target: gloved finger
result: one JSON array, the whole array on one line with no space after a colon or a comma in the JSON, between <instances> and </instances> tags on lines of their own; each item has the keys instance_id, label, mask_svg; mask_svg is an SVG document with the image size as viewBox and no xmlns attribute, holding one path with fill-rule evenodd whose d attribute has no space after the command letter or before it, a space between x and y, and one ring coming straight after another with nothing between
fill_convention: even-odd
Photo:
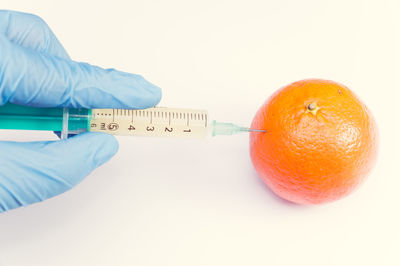
<instances>
[{"instance_id":1,"label":"gloved finger","mask_svg":"<svg viewBox=\"0 0 400 266\"><path fill-rule=\"evenodd\" d=\"M147 81L141 76L118 71L114 69L105 69L84 63L79 63L71 60L67 60L37 52L15 45L3 36L0 35L0 105L8 102L23 105L47 107L100 108L114 108L141 109L151 107L157 104L161 98L161 89Z\"/></svg>"},{"instance_id":2,"label":"gloved finger","mask_svg":"<svg viewBox=\"0 0 400 266\"><path fill-rule=\"evenodd\" d=\"M10 40L13 43L36 51L63 58L68 59L70 58L64 48L58 40L55 35L43 19L35 15L19 12L7 10L0 10L0 33Z\"/></svg>"},{"instance_id":3,"label":"gloved finger","mask_svg":"<svg viewBox=\"0 0 400 266\"><path fill-rule=\"evenodd\" d=\"M0 211L7 210L41 201L67 191L80 182L94 169L109 160L118 151L118 143L114 137L110 135L102 133L84 133L67 140L58 141L25 143L15 142L0 142L0 163L1 167L0 176Z\"/></svg>"}]
</instances>

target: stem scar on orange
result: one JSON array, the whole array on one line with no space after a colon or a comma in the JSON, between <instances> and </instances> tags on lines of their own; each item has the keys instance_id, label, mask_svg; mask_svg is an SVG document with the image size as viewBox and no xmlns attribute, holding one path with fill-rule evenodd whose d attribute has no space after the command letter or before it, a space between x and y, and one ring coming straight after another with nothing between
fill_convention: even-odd
<instances>
[{"instance_id":1,"label":"stem scar on orange","mask_svg":"<svg viewBox=\"0 0 400 266\"><path fill-rule=\"evenodd\" d=\"M378 134L376 125L373 117L367 108L347 87L332 81L316 79L297 81L282 88L272 95L257 112L250 128L265 129L266 133L251 132L250 137L250 153L253 164L258 174L263 180L276 194L285 199L300 204L318 204L337 200L349 194L362 183L374 165L376 159L378 147Z\"/></svg>"}]
</instances>

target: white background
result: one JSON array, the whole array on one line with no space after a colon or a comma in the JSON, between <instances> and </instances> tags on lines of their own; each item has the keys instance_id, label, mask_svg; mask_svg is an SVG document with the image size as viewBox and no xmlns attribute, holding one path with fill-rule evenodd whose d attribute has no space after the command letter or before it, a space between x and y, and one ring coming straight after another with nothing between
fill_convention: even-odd
<instances>
[{"instance_id":1,"label":"white background","mask_svg":"<svg viewBox=\"0 0 400 266\"><path fill-rule=\"evenodd\" d=\"M37 14L46 20L74 60L141 74L164 90L161 106L204 108L217 120L249 125L257 109L278 88L296 80L307 78L322 78L335 80L348 86L369 106L376 118L380 131L380 153L378 163L367 182L354 194L335 203L319 206L298 206L279 199L260 181L252 167L248 152L248 135L220 137L205 141L119 137L120 151L111 161L95 171L73 190L45 202L5 213L0 215L0 265L41 265L144 265L399 265L400 225L399 123L400 69L400 1L339 0L223 1L210 0L194 1L82 1L33 1L1 0L1 8L18 10ZM54 138L50 133L19 133L1 132L1 139L32 140Z\"/></svg>"}]
</instances>

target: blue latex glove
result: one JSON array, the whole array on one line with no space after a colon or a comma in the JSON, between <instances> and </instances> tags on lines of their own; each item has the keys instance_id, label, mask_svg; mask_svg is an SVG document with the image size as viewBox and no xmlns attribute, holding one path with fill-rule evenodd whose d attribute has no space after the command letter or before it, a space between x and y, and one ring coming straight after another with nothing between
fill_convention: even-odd
<instances>
[{"instance_id":1,"label":"blue latex glove","mask_svg":"<svg viewBox=\"0 0 400 266\"><path fill-rule=\"evenodd\" d=\"M161 90L138 75L121 72L113 69L104 69L84 63L72 61L63 47L43 20L34 15L10 11L0 10L0 105L9 102L17 104L41 107L106 108L121 108L134 109L151 107L157 104L161 97ZM83 133L67 140L25 143L13 142L0 142L0 212L41 201L67 191L80 182L93 170L110 159L118 151L118 143L113 136L102 133Z\"/></svg>"}]
</instances>

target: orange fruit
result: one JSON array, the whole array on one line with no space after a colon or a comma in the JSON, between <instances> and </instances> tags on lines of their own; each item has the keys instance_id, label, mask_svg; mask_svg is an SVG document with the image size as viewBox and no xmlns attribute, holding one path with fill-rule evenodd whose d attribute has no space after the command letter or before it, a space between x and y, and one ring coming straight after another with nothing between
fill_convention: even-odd
<instances>
[{"instance_id":1,"label":"orange fruit","mask_svg":"<svg viewBox=\"0 0 400 266\"><path fill-rule=\"evenodd\" d=\"M282 88L270 97L258 111L252 123L252 128L266 130L266 133L251 132L250 137L250 153L253 164L258 174L269 187L279 196L287 200L300 204L316 204L334 201L347 195L362 183L372 168L376 159L378 146L377 137L377 128L373 117L367 108L347 87L332 81L316 79L311 79L295 82Z\"/></svg>"}]
</instances>

